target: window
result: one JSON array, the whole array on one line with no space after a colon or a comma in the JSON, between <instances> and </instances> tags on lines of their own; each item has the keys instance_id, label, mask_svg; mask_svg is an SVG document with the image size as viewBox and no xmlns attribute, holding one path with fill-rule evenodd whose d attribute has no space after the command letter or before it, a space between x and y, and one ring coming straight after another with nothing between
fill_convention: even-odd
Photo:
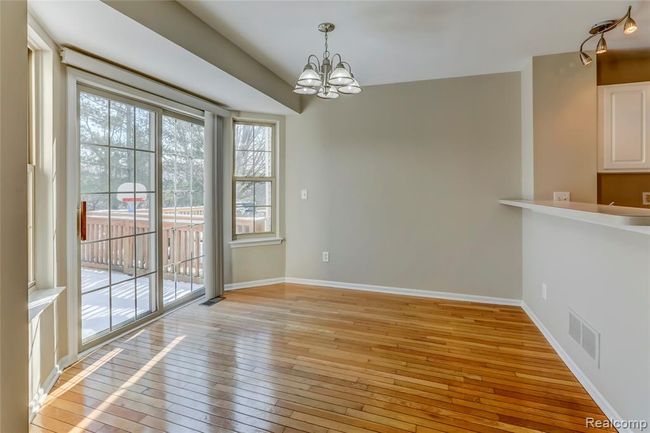
<instances>
[{"instance_id":1,"label":"window","mask_svg":"<svg viewBox=\"0 0 650 433\"><path fill-rule=\"evenodd\" d=\"M35 270L35 262L34 258L35 254L34 242L35 200L36 138L36 108L35 81L36 77L35 73L34 56L34 52L28 48L29 85L28 108L28 135L29 139L28 146L27 177L27 226L28 244L27 248L28 252L28 288L32 288L36 285Z\"/></svg>"},{"instance_id":2,"label":"window","mask_svg":"<svg viewBox=\"0 0 650 433\"><path fill-rule=\"evenodd\" d=\"M274 126L267 124L236 121L234 125L234 157L233 192L233 232L235 237L249 235L274 233L276 223L273 218L275 202L275 189Z\"/></svg>"}]
</instances>

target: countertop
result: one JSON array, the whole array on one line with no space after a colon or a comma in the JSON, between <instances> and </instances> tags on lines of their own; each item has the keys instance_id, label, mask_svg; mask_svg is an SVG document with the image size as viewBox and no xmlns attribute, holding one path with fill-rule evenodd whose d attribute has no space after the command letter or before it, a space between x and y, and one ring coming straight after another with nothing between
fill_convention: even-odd
<instances>
[{"instance_id":1,"label":"countertop","mask_svg":"<svg viewBox=\"0 0 650 433\"><path fill-rule=\"evenodd\" d=\"M500 204L527 209L540 213L597 224L638 232L646 234L650 234L650 209L616 206L600 205L600 204L564 201L545 201L533 200L506 199L500 200Z\"/></svg>"}]
</instances>

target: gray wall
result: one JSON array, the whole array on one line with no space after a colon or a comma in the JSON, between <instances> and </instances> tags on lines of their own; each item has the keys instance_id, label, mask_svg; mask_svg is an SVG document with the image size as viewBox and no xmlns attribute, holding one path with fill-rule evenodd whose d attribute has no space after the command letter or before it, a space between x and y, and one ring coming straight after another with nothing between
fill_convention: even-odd
<instances>
[{"instance_id":1,"label":"gray wall","mask_svg":"<svg viewBox=\"0 0 650 433\"><path fill-rule=\"evenodd\" d=\"M358 96L328 102L309 97L303 115L287 116L286 145L286 276L510 298L521 298L521 218L517 213L498 204L499 198L520 196L521 190L520 73L500 74L368 87ZM321 263L321 251L330 251L330 263ZM309 200L300 200L301 188L308 188Z\"/></svg>"},{"instance_id":2,"label":"gray wall","mask_svg":"<svg viewBox=\"0 0 650 433\"><path fill-rule=\"evenodd\" d=\"M650 322L649 318L650 298L650 236L556 217L526 212L523 218L523 299L572 359L624 420L650 420ZM600 369L568 335L568 311L570 307L601 334L600 345L601 350ZM541 283L547 283L547 300L542 299Z\"/></svg>"}]
</instances>

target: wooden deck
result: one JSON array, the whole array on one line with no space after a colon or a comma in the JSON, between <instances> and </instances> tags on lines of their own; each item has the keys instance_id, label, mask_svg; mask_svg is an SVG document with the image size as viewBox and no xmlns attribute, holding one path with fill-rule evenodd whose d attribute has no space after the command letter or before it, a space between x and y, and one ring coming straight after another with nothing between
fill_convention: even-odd
<instances>
[{"instance_id":1,"label":"wooden deck","mask_svg":"<svg viewBox=\"0 0 650 433\"><path fill-rule=\"evenodd\" d=\"M65 371L33 423L31 432L223 432L324 433L545 432L585 431L585 417L606 418L520 308L467 303L291 285L278 285L227 292L227 299L212 307L191 305L103 347Z\"/></svg>"}]
</instances>

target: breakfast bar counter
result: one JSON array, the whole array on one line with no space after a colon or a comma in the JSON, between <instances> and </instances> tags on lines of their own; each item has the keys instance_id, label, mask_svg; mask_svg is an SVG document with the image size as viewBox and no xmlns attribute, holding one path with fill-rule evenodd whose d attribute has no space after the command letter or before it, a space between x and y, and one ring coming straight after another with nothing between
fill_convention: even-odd
<instances>
[{"instance_id":1,"label":"breakfast bar counter","mask_svg":"<svg viewBox=\"0 0 650 433\"><path fill-rule=\"evenodd\" d=\"M499 200L501 204L530 210L534 212L607 226L646 234L650 234L650 209L597 204L565 201L549 201L509 199Z\"/></svg>"}]
</instances>

